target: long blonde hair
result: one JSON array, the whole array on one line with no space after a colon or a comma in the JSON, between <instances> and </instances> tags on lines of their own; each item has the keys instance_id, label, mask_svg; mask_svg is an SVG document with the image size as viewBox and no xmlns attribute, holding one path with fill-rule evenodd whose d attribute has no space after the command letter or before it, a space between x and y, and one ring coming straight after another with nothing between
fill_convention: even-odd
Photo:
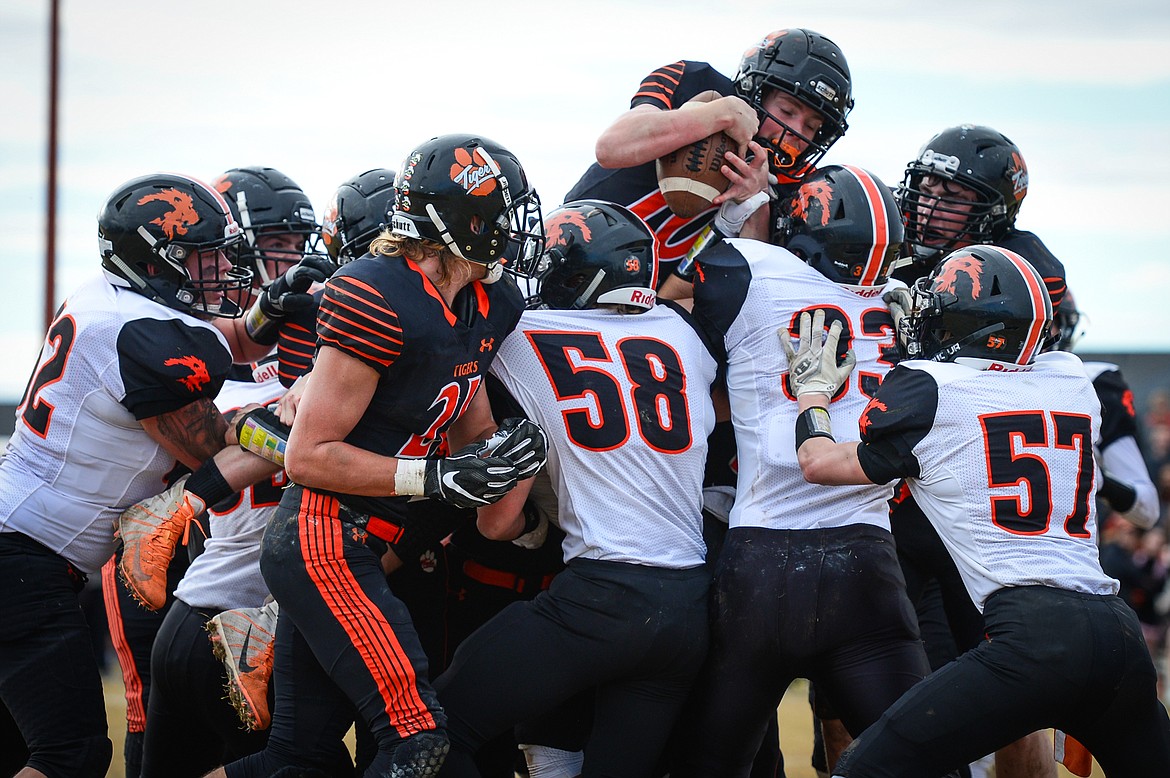
<instances>
[{"instance_id":1,"label":"long blonde hair","mask_svg":"<svg viewBox=\"0 0 1170 778\"><path fill-rule=\"evenodd\" d=\"M401 256L416 263L435 256L439 261L439 276L435 286L443 287L449 284L454 277L459 262L466 262L456 257L445 247L436 242L394 234L388 229L384 229L370 244L369 251L374 256Z\"/></svg>"}]
</instances>

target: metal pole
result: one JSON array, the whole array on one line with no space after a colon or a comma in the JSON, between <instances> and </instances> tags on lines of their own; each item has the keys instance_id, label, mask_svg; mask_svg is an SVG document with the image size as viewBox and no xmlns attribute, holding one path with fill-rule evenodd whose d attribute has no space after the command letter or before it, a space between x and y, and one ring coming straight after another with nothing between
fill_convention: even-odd
<instances>
[{"instance_id":1,"label":"metal pole","mask_svg":"<svg viewBox=\"0 0 1170 778\"><path fill-rule=\"evenodd\" d=\"M49 106L47 200L44 311L44 323L46 331L51 323L56 309L55 300L55 255L57 164L58 84L59 40L59 0L51 0L50 29Z\"/></svg>"}]
</instances>

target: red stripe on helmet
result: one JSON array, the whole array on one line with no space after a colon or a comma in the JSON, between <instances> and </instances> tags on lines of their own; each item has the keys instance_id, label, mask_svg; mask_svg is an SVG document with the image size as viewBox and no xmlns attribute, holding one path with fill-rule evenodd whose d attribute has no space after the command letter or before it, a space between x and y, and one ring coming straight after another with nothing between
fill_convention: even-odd
<instances>
[{"instance_id":1,"label":"red stripe on helmet","mask_svg":"<svg viewBox=\"0 0 1170 778\"><path fill-rule=\"evenodd\" d=\"M866 171L856 166L844 165L843 168L851 173L857 180L865 193L872 223L870 251L861 277L857 283L861 286L872 286L876 285L890 237L889 232L889 217L884 199L880 190L881 185Z\"/></svg>"},{"instance_id":2,"label":"red stripe on helmet","mask_svg":"<svg viewBox=\"0 0 1170 778\"><path fill-rule=\"evenodd\" d=\"M1051 305L1046 287L1038 273L1030 263L1017 253L998 247L992 247L1015 266L1023 278L1028 291L1033 310L1033 322L1020 353L1018 364L1030 364L1038 352L1045 336L1051 314Z\"/></svg>"}]
</instances>

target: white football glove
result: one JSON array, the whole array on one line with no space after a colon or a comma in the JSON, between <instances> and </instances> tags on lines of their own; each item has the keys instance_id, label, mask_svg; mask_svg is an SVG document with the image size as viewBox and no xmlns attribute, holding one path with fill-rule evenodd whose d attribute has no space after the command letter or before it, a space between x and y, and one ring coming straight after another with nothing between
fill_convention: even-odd
<instances>
[{"instance_id":1,"label":"white football glove","mask_svg":"<svg viewBox=\"0 0 1170 778\"><path fill-rule=\"evenodd\" d=\"M842 327L840 321L834 321L822 343L825 314L823 309L817 309L812 316L806 311L801 314L799 348L794 351L787 328L777 331L788 360L790 378L793 391L797 397L811 393L821 393L832 397L847 380L856 362L856 356L851 348L839 365L836 359L836 351Z\"/></svg>"}]
</instances>

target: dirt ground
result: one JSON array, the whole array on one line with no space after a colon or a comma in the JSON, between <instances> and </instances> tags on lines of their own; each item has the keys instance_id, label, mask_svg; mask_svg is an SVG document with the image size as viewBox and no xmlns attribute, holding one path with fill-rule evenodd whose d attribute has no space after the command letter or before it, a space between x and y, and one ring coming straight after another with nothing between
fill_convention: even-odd
<instances>
[{"instance_id":1,"label":"dirt ground","mask_svg":"<svg viewBox=\"0 0 1170 778\"><path fill-rule=\"evenodd\" d=\"M799 679L789 690L778 709L781 737L781 744L785 759L786 778L817 778L810 762L812 743L811 716L807 701L807 683ZM111 778L125 778L123 755L123 740L125 732L125 702L121 676L115 667L104 678L110 734L114 744L114 758L107 776ZM1058 767L1058 778L1070 778L1072 774ZM1104 778L1103 774L1095 763L1092 778Z\"/></svg>"}]
</instances>

